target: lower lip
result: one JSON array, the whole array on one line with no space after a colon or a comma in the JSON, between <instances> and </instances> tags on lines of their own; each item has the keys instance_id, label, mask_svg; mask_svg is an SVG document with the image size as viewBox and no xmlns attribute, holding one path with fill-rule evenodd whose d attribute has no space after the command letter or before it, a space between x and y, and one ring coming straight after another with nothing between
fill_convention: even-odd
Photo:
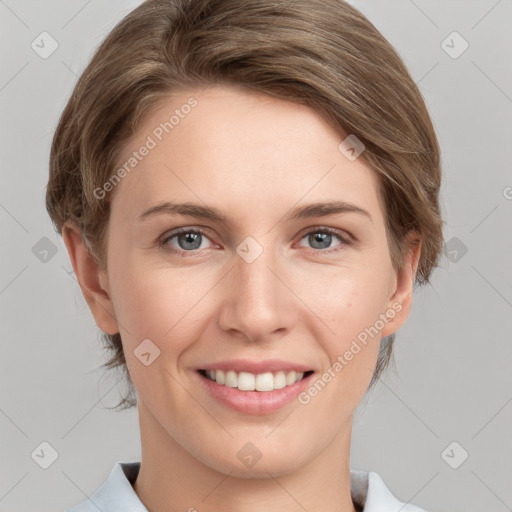
<instances>
[{"instance_id":1,"label":"lower lip","mask_svg":"<svg viewBox=\"0 0 512 512\"><path fill-rule=\"evenodd\" d=\"M277 390L267 391L242 391L237 388L221 385L197 372L195 372L209 393L221 403L239 412L252 415L259 415L268 414L278 410L294 401L303 390L308 387L310 380L314 373L293 384Z\"/></svg>"}]
</instances>

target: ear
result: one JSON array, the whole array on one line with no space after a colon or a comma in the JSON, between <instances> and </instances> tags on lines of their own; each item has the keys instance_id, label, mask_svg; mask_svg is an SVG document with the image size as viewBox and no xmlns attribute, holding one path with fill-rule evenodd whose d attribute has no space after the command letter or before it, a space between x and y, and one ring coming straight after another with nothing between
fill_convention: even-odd
<instances>
[{"instance_id":1,"label":"ear","mask_svg":"<svg viewBox=\"0 0 512 512\"><path fill-rule=\"evenodd\" d=\"M381 331L382 337L389 336L400 329L408 317L412 306L413 292L418 265L421 252L421 239L416 232L410 232L406 238L404 246L404 259L402 268L395 272L390 291L391 295L388 301L387 310L389 320Z\"/></svg>"},{"instance_id":2,"label":"ear","mask_svg":"<svg viewBox=\"0 0 512 512\"><path fill-rule=\"evenodd\" d=\"M94 260L83 240L80 227L71 221L67 221L62 228L62 236L68 252L72 265L83 295L94 317L97 326L104 332L108 334L115 334L119 332L119 328L116 319L112 301L110 297L108 285L108 276L106 270L102 270Z\"/></svg>"}]
</instances>

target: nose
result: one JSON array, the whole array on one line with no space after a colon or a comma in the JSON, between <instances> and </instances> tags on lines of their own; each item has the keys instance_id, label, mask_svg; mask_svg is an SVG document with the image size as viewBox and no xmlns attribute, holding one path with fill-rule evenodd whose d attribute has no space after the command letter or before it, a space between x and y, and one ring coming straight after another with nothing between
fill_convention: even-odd
<instances>
[{"instance_id":1,"label":"nose","mask_svg":"<svg viewBox=\"0 0 512 512\"><path fill-rule=\"evenodd\" d=\"M293 274L283 258L278 256L270 247L263 247L263 252L252 261L235 253L233 257L233 267L226 277L223 287L223 297L219 319L220 328L232 334L236 334L251 341L260 341L273 336L284 336L299 320L301 302L294 292ZM254 251L256 247L252 245L249 250Z\"/></svg>"}]
</instances>

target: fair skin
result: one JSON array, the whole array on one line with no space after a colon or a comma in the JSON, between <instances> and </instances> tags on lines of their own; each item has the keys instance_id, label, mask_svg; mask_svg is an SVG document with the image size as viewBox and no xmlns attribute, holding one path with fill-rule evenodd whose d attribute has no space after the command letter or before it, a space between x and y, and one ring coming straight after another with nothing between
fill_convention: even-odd
<instances>
[{"instance_id":1,"label":"fair skin","mask_svg":"<svg viewBox=\"0 0 512 512\"><path fill-rule=\"evenodd\" d=\"M136 135L127 142L119 161L124 162L170 114L193 96L199 103L116 187L112 199L105 269L94 265L75 225L67 222L63 235L78 281L99 328L110 334L121 332L127 365L137 391L143 462L133 489L150 512L186 511L193 507L201 512L303 511L354 512L349 481L350 445L353 413L368 387L377 359L380 339L400 329L409 314L420 246L415 245L405 252L405 264L399 272L392 267L386 235L384 212L378 196L377 177L361 157L351 162L337 149L342 140L317 113L308 107L231 87L219 86L176 92L143 121ZM199 384L198 367L226 359L280 359L306 365L320 377L364 329L396 304L402 308L307 406L295 400L271 414L243 414L217 401ZM138 221L140 214L161 201L188 202L215 207L229 217L226 222L163 213ZM322 217L287 219L292 208L333 200L349 203L368 213L343 212ZM199 250L190 249L191 239L175 237L165 243L175 254L158 244L179 227L203 229ZM248 264L235 250L248 235L256 239L264 252ZM146 367L133 353L147 337L160 349L160 356ZM236 453L250 441L263 456L251 468L241 463ZM350 244L334 235L321 242L315 233L323 233L321 227L329 227L354 240Z\"/></svg>"}]
</instances>

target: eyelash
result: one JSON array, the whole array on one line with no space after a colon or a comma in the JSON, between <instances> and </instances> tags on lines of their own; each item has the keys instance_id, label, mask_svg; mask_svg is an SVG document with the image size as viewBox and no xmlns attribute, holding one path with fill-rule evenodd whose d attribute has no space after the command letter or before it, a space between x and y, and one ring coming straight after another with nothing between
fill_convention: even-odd
<instances>
[{"instance_id":1,"label":"eyelash","mask_svg":"<svg viewBox=\"0 0 512 512\"><path fill-rule=\"evenodd\" d=\"M321 249L309 248L312 252L326 253L330 254L340 251L353 244L352 239L347 235L345 235L335 229L321 226L316 226L301 236L300 240L302 240L309 235L319 233L333 235L339 239L341 243L339 246L329 249ZM160 240L159 245L164 248L167 252L184 257L201 253L204 249L199 249L188 251L181 249L178 250L171 247L168 243L170 240L183 233L192 233L201 235L209 239L208 234L200 228L180 228L165 236Z\"/></svg>"}]
</instances>

